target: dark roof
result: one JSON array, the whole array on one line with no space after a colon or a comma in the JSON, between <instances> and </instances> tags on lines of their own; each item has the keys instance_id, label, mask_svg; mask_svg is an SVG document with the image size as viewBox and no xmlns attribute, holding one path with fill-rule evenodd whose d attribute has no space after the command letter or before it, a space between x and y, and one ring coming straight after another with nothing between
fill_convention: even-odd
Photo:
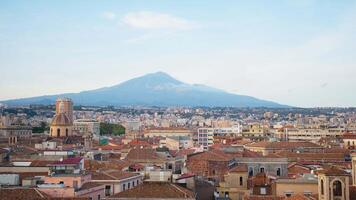
<instances>
[{"instance_id":1,"label":"dark roof","mask_svg":"<svg viewBox=\"0 0 356 200\"><path fill-rule=\"evenodd\" d=\"M127 172L116 170L109 170L111 171L96 172L92 172L92 180L120 180L125 179L131 177L137 176L139 174Z\"/></svg>"},{"instance_id":2,"label":"dark roof","mask_svg":"<svg viewBox=\"0 0 356 200\"><path fill-rule=\"evenodd\" d=\"M110 197L107 199L124 198L195 198L195 196L193 192L187 189L171 183L163 182L146 182L134 188L121 192Z\"/></svg>"},{"instance_id":3,"label":"dark roof","mask_svg":"<svg viewBox=\"0 0 356 200\"><path fill-rule=\"evenodd\" d=\"M349 176L350 174L343 170L338 168L339 167L331 166L330 167L326 167L322 170L319 170L318 173L332 176L334 175L341 176Z\"/></svg>"}]
</instances>

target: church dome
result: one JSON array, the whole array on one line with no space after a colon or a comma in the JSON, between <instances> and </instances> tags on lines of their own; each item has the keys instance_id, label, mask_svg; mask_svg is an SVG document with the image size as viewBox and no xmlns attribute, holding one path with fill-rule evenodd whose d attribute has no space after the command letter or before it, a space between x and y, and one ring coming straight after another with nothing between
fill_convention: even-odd
<instances>
[{"instance_id":1,"label":"church dome","mask_svg":"<svg viewBox=\"0 0 356 200\"><path fill-rule=\"evenodd\" d=\"M65 113L60 113L56 115L55 115L52 121L51 125L54 126L68 126L72 125L70 120L66 115Z\"/></svg>"}]
</instances>

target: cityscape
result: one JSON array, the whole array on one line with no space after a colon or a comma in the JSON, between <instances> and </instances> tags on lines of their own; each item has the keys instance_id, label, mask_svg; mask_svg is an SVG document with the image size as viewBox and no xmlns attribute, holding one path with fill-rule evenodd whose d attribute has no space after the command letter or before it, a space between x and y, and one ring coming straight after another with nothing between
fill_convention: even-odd
<instances>
[{"instance_id":1,"label":"cityscape","mask_svg":"<svg viewBox=\"0 0 356 200\"><path fill-rule=\"evenodd\" d=\"M0 199L9 200L261 200L356 200L356 126L355 37L356 3L348 1L289 0L268 2L256 1L146 1L5 1L0 1Z\"/></svg>"}]
</instances>

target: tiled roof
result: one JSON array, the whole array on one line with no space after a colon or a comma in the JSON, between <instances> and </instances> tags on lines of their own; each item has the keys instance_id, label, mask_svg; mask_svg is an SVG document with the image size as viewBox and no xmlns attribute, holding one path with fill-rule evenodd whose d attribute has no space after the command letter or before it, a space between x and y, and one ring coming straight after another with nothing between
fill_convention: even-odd
<instances>
[{"instance_id":1,"label":"tiled roof","mask_svg":"<svg viewBox=\"0 0 356 200\"><path fill-rule=\"evenodd\" d=\"M326 167L323 170L319 170L318 173L328 175L346 176L347 176L350 174L345 171L334 166L332 166L328 167L330 166Z\"/></svg>"},{"instance_id":2,"label":"tiled roof","mask_svg":"<svg viewBox=\"0 0 356 200\"><path fill-rule=\"evenodd\" d=\"M92 172L92 180L120 180L131 177L137 176L139 174L134 173L126 172L118 170L109 170L111 171L96 172Z\"/></svg>"},{"instance_id":3,"label":"tiled roof","mask_svg":"<svg viewBox=\"0 0 356 200\"><path fill-rule=\"evenodd\" d=\"M163 160L157 156L155 149L143 148L132 148L129 152L126 157L127 160L135 162L159 162Z\"/></svg>"},{"instance_id":4,"label":"tiled roof","mask_svg":"<svg viewBox=\"0 0 356 200\"><path fill-rule=\"evenodd\" d=\"M136 187L119 193L109 197L108 199L115 198L153 198L151 199L158 198L191 198L195 199L195 196L193 192L187 189L171 183L161 182L146 182Z\"/></svg>"},{"instance_id":5,"label":"tiled roof","mask_svg":"<svg viewBox=\"0 0 356 200\"><path fill-rule=\"evenodd\" d=\"M88 182L84 183L80 189L80 190L84 190L97 187L102 186L103 185L98 183L92 182Z\"/></svg>"},{"instance_id":6,"label":"tiled roof","mask_svg":"<svg viewBox=\"0 0 356 200\"><path fill-rule=\"evenodd\" d=\"M49 199L49 196L46 194L34 188L1 188L0 191L0 195L1 199L12 200L32 200Z\"/></svg>"},{"instance_id":7,"label":"tiled roof","mask_svg":"<svg viewBox=\"0 0 356 200\"><path fill-rule=\"evenodd\" d=\"M129 167L129 166L133 163L126 160L117 160L103 161L89 160L85 160L84 163L84 168L87 170L93 171L98 170L102 170L113 169L122 170Z\"/></svg>"},{"instance_id":8,"label":"tiled roof","mask_svg":"<svg viewBox=\"0 0 356 200\"><path fill-rule=\"evenodd\" d=\"M280 142L276 142L260 141L262 142L258 142L245 145L248 147L257 147L275 149L284 149L301 148L321 148L321 146L317 144L309 142L290 142L284 141Z\"/></svg>"},{"instance_id":9,"label":"tiled roof","mask_svg":"<svg viewBox=\"0 0 356 200\"><path fill-rule=\"evenodd\" d=\"M262 196L253 195L249 196L245 196L244 199L245 200L286 200L286 198L281 196Z\"/></svg>"},{"instance_id":10,"label":"tiled roof","mask_svg":"<svg viewBox=\"0 0 356 200\"><path fill-rule=\"evenodd\" d=\"M235 173L233 172L237 173L242 172L247 172L248 170L247 169L247 165L243 164L239 164L239 165L229 170L230 173Z\"/></svg>"},{"instance_id":11,"label":"tiled roof","mask_svg":"<svg viewBox=\"0 0 356 200\"><path fill-rule=\"evenodd\" d=\"M84 158L80 157L74 157L72 158L67 158L61 161L56 161L50 164L49 165L49 166L60 165L76 165L80 163L80 161Z\"/></svg>"},{"instance_id":12,"label":"tiled roof","mask_svg":"<svg viewBox=\"0 0 356 200\"><path fill-rule=\"evenodd\" d=\"M178 178L175 180L179 180L193 177L196 175L192 173L186 173L184 174L183 174Z\"/></svg>"}]
</instances>

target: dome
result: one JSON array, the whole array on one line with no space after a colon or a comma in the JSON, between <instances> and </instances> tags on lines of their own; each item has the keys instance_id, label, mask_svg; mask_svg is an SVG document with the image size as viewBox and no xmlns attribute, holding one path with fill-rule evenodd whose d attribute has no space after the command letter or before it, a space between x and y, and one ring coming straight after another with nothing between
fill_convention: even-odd
<instances>
[{"instance_id":1,"label":"dome","mask_svg":"<svg viewBox=\"0 0 356 200\"><path fill-rule=\"evenodd\" d=\"M67 117L65 113L62 113L55 115L52 121L51 125L58 126L68 126L72 125L69 118Z\"/></svg>"}]
</instances>

